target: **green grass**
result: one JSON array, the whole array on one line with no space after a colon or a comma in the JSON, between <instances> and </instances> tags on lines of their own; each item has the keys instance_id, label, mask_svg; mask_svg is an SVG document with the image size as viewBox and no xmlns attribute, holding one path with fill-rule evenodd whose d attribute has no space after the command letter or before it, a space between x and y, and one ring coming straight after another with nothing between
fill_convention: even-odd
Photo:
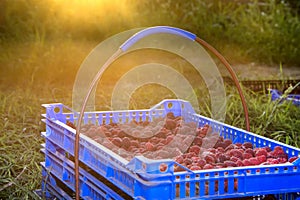
<instances>
[{"instance_id":1,"label":"green grass","mask_svg":"<svg viewBox=\"0 0 300 200\"><path fill-rule=\"evenodd\" d=\"M233 3L221 3L217 1L164 1L160 0L150 1L139 1L127 0L129 13L122 13L122 17L118 17L118 10L110 10L104 17L97 12L93 12L91 16L85 16L90 23L85 23L79 18L72 22L68 15L64 16L63 11L49 1L26 0L14 1L6 0L0 2L0 178L0 199L33 199L33 190L40 188L41 170L39 163L44 159L40 151L40 144L44 142L40 135L40 131L45 131L45 126L41 121L41 114L45 112L40 105L46 103L60 102L70 106L72 101L72 89L77 71L86 56L98 43L107 37L121 31L136 27L158 25L171 25L183 28L195 33L217 48L231 63L239 63L258 62L279 65L279 63L295 65L300 65L299 54L300 33L299 16L285 3L279 3L269 0L243 4ZM244 89L249 111L251 131L300 148L300 140L299 135L300 125L299 121L300 109L288 103L271 102L265 94L258 94ZM174 97L170 91L156 87L147 86L144 90L138 90L131 98L131 108L147 108L163 98ZM226 115L226 123L245 129L244 115L239 97L234 89L228 89L227 94L228 99ZM209 103L206 96L202 97L200 91L195 91L198 96L202 114L209 117ZM108 102L109 94L105 91L99 95L106 101L100 101L99 108L109 108Z\"/></svg>"},{"instance_id":2,"label":"green grass","mask_svg":"<svg viewBox=\"0 0 300 200\"><path fill-rule=\"evenodd\" d=\"M45 127L41 122L40 114L45 112L41 107L41 103L60 102L70 105L70 98L71 92L70 88L57 87L57 89L44 87L38 87L38 91L31 88L20 88L13 91L1 91L0 96L1 107L0 122L0 147L0 197L3 199L23 198L21 199L32 199L34 196L32 192L36 189L40 188L41 174L41 168L38 164L44 159L40 151L40 144L44 142L40 135L40 131L45 131ZM276 102L271 102L269 98L263 95L244 90L249 108L249 113L252 132L298 147L300 147L299 131L300 125L298 118L300 114L300 109L288 103L280 104ZM244 128L244 116L239 97L232 89L229 89L227 109L226 123L230 124L237 127ZM168 94L169 91L161 92L157 93L154 89L160 89L155 87L147 90L146 98L150 96L152 101L158 100L164 95ZM142 98L136 98L131 106L148 107L148 101L139 102ZM138 93L142 94L146 91L137 91ZM139 97L139 94L134 95Z\"/></svg>"}]
</instances>

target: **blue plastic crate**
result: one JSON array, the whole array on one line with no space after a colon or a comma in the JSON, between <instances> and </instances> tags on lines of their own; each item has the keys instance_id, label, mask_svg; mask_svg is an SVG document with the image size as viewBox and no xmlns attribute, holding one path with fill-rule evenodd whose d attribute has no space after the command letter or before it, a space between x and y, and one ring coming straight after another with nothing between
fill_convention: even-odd
<instances>
[{"instance_id":1,"label":"blue plastic crate","mask_svg":"<svg viewBox=\"0 0 300 200\"><path fill-rule=\"evenodd\" d=\"M62 199L72 199L75 195L75 187L74 189L75 181L74 162L68 159L61 153L57 152L54 155L53 152L49 152L45 149L42 149L42 151L45 155L45 162L41 163L43 169L42 173L43 177L42 191L47 191L45 195L46 197L50 197L53 195ZM113 190L103 183L90 173L85 169L81 168L79 169L80 177L80 185L81 191L80 196L84 199L97 199L95 200L104 199L125 199Z\"/></svg>"},{"instance_id":2,"label":"blue plastic crate","mask_svg":"<svg viewBox=\"0 0 300 200\"><path fill-rule=\"evenodd\" d=\"M290 94L285 98L282 97L282 92L279 91L275 89L269 89L272 101L279 100L282 102L283 101L291 101L294 105L299 106L300 106L300 94Z\"/></svg>"},{"instance_id":3,"label":"blue plastic crate","mask_svg":"<svg viewBox=\"0 0 300 200\"><path fill-rule=\"evenodd\" d=\"M80 145L79 158L80 162L105 178L134 199L216 199L262 195L267 194L291 194L300 191L300 159L298 158L295 162L276 165L266 165L246 167L241 167L217 169L194 171L188 170L181 172L174 172L174 167L177 163L170 159L160 160L154 160L148 159L142 156L136 156L130 162L85 135L81 134L80 139ZM268 146L272 149L279 144L289 156L300 156L300 149L281 143L211 119L200 115L196 114L189 102L181 100L165 100L152 108L143 110L131 110L104 112L86 112L84 115L84 124L91 123L99 125L105 123L122 123L129 122L133 120L139 121L152 120L158 117L164 117L168 112L172 112L177 116L182 116L185 121L191 121L195 122L200 126L208 124L217 132L225 138L229 138L234 142L250 142L256 147ZM78 119L78 113L69 112L65 112L66 108L63 104L45 104L46 112L43 120L46 124L46 132L42 134L46 139L45 147L46 151L46 160L50 153L54 155L59 154L65 155L65 159L67 160L72 158L74 151L75 130L65 124L67 120L76 123ZM167 165L167 170L162 172L159 170L162 163ZM228 190L224 191L224 184L228 184ZM215 192L215 184L219 186Z\"/></svg>"}]
</instances>

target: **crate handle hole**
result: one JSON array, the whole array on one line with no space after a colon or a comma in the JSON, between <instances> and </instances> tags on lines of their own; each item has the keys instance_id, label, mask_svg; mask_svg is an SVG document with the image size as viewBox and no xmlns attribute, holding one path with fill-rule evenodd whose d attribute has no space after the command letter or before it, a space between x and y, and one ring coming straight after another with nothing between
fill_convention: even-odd
<instances>
[{"instance_id":1,"label":"crate handle hole","mask_svg":"<svg viewBox=\"0 0 300 200\"><path fill-rule=\"evenodd\" d=\"M171 102L169 103L167 104L169 105L167 105L170 110L173 106L173 103Z\"/></svg>"},{"instance_id":2,"label":"crate handle hole","mask_svg":"<svg viewBox=\"0 0 300 200\"><path fill-rule=\"evenodd\" d=\"M53 109L56 114L59 113L60 113L60 108L58 107L56 107Z\"/></svg>"}]
</instances>

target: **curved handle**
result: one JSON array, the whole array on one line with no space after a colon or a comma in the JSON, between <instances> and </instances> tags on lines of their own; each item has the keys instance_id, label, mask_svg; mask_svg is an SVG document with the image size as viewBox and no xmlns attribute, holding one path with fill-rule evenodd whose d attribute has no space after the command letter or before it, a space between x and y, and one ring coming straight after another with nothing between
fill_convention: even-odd
<instances>
[{"instance_id":1,"label":"curved handle","mask_svg":"<svg viewBox=\"0 0 300 200\"><path fill-rule=\"evenodd\" d=\"M141 39L146 36L159 33L168 33L184 37L193 41L196 39L196 35L190 32L177 28L166 26L155 26L157 27L153 27L147 28L135 34L126 41L120 46L120 48L123 52L127 50L128 48Z\"/></svg>"}]
</instances>

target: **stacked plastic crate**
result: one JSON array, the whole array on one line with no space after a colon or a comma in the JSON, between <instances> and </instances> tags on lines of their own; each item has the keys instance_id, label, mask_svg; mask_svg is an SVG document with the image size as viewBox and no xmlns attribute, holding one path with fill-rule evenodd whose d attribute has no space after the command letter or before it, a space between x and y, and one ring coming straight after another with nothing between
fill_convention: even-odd
<instances>
[{"instance_id":1,"label":"stacked plastic crate","mask_svg":"<svg viewBox=\"0 0 300 200\"><path fill-rule=\"evenodd\" d=\"M174 166L180 164L171 159L156 160L148 159L142 156L137 156L129 161L85 135L81 134L79 155L80 167L80 196L84 199L217 199L250 197L261 198L265 195L272 194L278 199L297 199L300 191L300 157L291 163L271 165L247 166L215 169L199 170L195 171L188 169L178 172L174 172ZM76 125L78 114L66 109L63 104L48 104L43 106L47 109L43 120L46 124L46 132L41 133L45 140L42 150L45 156L45 161L41 163L43 169L42 174L43 178L42 187L39 193L46 198L72 199L75 191L74 152L75 129L67 125L67 120ZM182 100L165 100L152 108L143 110L131 110L104 112L86 112L83 120L85 124L96 124L123 123L133 121L138 121L152 120L159 117L165 117L167 113L173 112L175 116L181 116L186 121L195 122L199 126L209 125L215 131L225 138L231 139L233 143L251 142L256 147L269 146L272 150L276 146L281 146L289 157L300 156L300 149L266 138L208 118L195 113L190 103Z\"/></svg>"}]
</instances>

